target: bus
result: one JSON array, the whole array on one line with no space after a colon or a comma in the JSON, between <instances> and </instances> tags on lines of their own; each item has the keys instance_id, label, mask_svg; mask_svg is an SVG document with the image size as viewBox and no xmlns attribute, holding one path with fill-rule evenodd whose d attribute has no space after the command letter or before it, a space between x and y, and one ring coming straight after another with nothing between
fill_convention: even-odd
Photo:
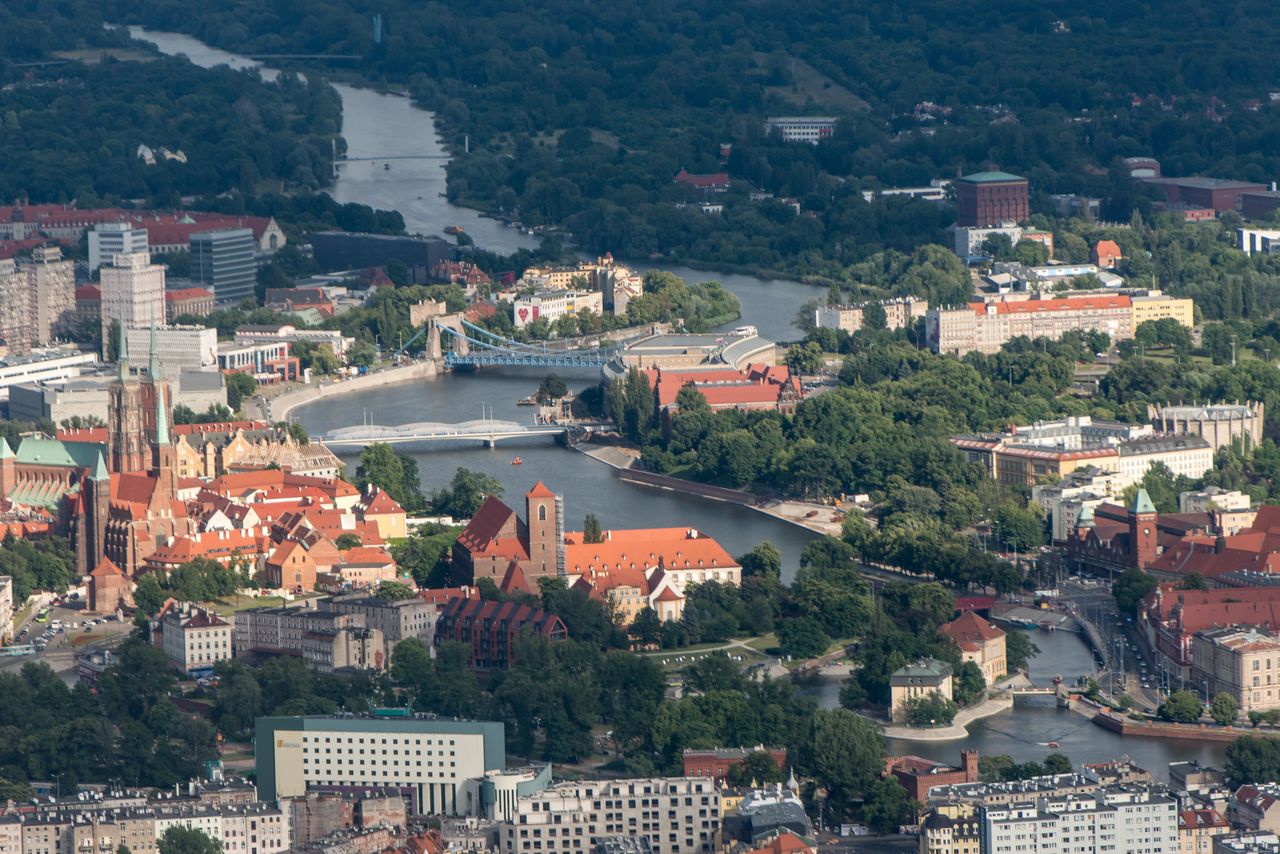
<instances>
[{"instance_id":1,"label":"bus","mask_svg":"<svg viewBox=\"0 0 1280 854\"><path fill-rule=\"evenodd\" d=\"M50 610L46 608L40 611L35 618L37 622L46 622L49 618Z\"/></svg>"}]
</instances>

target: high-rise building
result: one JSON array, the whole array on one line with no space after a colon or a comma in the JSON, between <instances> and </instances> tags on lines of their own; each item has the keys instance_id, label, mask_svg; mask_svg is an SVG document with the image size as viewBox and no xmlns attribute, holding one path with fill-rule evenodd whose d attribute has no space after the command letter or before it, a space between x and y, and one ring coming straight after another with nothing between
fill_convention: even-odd
<instances>
[{"instance_id":1,"label":"high-rise building","mask_svg":"<svg viewBox=\"0 0 1280 854\"><path fill-rule=\"evenodd\" d=\"M31 328L35 343L45 343L68 331L75 313L75 274L73 261L63 259L60 248L52 245L38 247L34 249L31 263L25 267L31 293L29 304Z\"/></svg>"},{"instance_id":2,"label":"high-rise building","mask_svg":"<svg viewBox=\"0 0 1280 854\"><path fill-rule=\"evenodd\" d=\"M190 238L191 278L210 289L219 303L232 302L254 297L256 278L253 231L247 228L234 228L195 233Z\"/></svg>"},{"instance_id":3,"label":"high-rise building","mask_svg":"<svg viewBox=\"0 0 1280 854\"><path fill-rule=\"evenodd\" d=\"M1104 851L1173 854L1178 851L1178 805L1175 799L1149 785L1111 786L1089 794L1066 794L1053 797L1033 798L1005 805L983 807L979 812L983 854L1010 854L1014 852L1065 854L1091 854Z\"/></svg>"},{"instance_id":4,"label":"high-rise building","mask_svg":"<svg viewBox=\"0 0 1280 854\"><path fill-rule=\"evenodd\" d=\"M957 205L957 225L962 227L983 228L998 226L1007 223L1018 223L1029 217L1028 182L1026 178L999 171L989 171L971 174L955 180L953 184Z\"/></svg>"},{"instance_id":5,"label":"high-rise building","mask_svg":"<svg viewBox=\"0 0 1280 854\"><path fill-rule=\"evenodd\" d=\"M143 254L148 252L148 233L146 229L127 223L101 223L88 232L89 269L91 273L105 264L109 264L116 255Z\"/></svg>"},{"instance_id":6,"label":"high-rise building","mask_svg":"<svg viewBox=\"0 0 1280 854\"><path fill-rule=\"evenodd\" d=\"M9 353L19 355L29 353L33 343L31 319L31 287L25 270L18 269L14 261L9 259L0 259L0 343Z\"/></svg>"},{"instance_id":7,"label":"high-rise building","mask_svg":"<svg viewBox=\"0 0 1280 854\"><path fill-rule=\"evenodd\" d=\"M151 263L149 255L145 253L115 255L111 264L101 268L101 309L104 353L110 334L112 320L116 321L125 329L162 323L165 317L165 270L163 266Z\"/></svg>"}]
</instances>

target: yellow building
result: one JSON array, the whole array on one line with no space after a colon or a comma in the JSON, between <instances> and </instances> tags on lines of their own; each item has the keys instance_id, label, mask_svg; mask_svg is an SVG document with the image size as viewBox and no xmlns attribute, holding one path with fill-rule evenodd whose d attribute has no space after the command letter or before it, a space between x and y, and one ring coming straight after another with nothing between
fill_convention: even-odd
<instances>
[{"instance_id":1,"label":"yellow building","mask_svg":"<svg viewBox=\"0 0 1280 854\"><path fill-rule=\"evenodd\" d=\"M981 823L973 806L969 804L948 804L932 811L921 821L918 854L981 854Z\"/></svg>"},{"instance_id":2,"label":"yellow building","mask_svg":"<svg viewBox=\"0 0 1280 854\"><path fill-rule=\"evenodd\" d=\"M931 658L925 658L894 671L890 677L891 699L891 719L897 723L905 718L904 705L910 700L923 698L935 692L950 700L953 696L953 684L951 667L947 663Z\"/></svg>"},{"instance_id":3,"label":"yellow building","mask_svg":"<svg viewBox=\"0 0 1280 854\"><path fill-rule=\"evenodd\" d=\"M1191 654L1192 666L1191 681L1197 689L1204 688L1209 698L1225 692L1235 699L1241 715L1246 715L1251 711L1262 711L1280 708L1280 638L1251 628L1227 627L1198 632L1192 638Z\"/></svg>"},{"instance_id":4,"label":"yellow building","mask_svg":"<svg viewBox=\"0 0 1280 854\"><path fill-rule=\"evenodd\" d=\"M954 641L961 651L962 661L977 663L987 685L992 685L1007 673L1005 632L971 611L965 611L955 620L940 627L940 632Z\"/></svg>"},{"instance_id":5,"label":"yellow building","mask_svg":"<svg viewBox=\"0 0 1280 854\"><path fill-rule=\"evenodd\" d=\"M1135 331L1141 323L1169 318L1173 319L1188 329L1194 325L1194 301L1190 298L1178 298L1169 296L1157 291L1151 291L1145 296L1136 296L1132 297L1133 327Z\"/></svg>"},{"instance_id":6,"label":"yellow building","mask_svg":"<svg viewBox=\"0 0 1280 854\"><path fill-rule=\"evenodd\" d=\"M1107 470L1114 469L1120 453L1113 447L1088 448L1064 450L1027 444L997 446L993 450L996 479L1002 483L1018 486L1034 486L1048 482L1056 482L1077 469L1092 466Z\"/></svg>"}]
</instances>

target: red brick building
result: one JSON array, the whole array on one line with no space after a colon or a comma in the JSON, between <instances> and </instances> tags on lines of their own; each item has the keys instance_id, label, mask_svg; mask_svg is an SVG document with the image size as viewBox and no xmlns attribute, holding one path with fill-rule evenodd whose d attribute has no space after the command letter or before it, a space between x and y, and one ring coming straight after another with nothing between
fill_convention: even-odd
<instances>
[{"instance_id":1,"label":"red brick building","mask_svg":"<svg viewBox=\"0 0 1280 854\"><path fill-rule=\"evenodd\" d=\"M1244 217L1252 219L1265 219L1274 211L1280 208L1280 192L1269 191L1248 191L1240 194L1240 212Z\"/></svg>"},{"instance_id":2,"label":"red brick building","mask_svg":"<svg viewBox=\"0 0 1280 854\"><path fill-rule=\"evenodd\" d=\"M551 641L567 640L567 629L558 616L530 606L511 602L463 598L451 598L446 604L438 619L436 642L455 641L468 645L470 652L470 665L473 670L484 671L507 668L513 660L516 645L522 634L540 635Z\"/></svg>"},{"instance_id":3,"label":"red brick building","mask_svg":"<svg viewBox=\"0 0 1280 854\"><path fill-rule=\"evenodd\" d=\"M978 172L953 181L957 204L957 225L963 227L986 228L1009 222L1021 222L1029 217L1029 203L1028 182L1026 178L999 171Z\"/></svg>"},{"instance_id":4,"label":"red brick building","mask_svg":"<svg viewBox=\"0 0 1280 854\"><path fill-rule=\"evenodd\" d=\"M962 750L961 755L961 767L957 768L913 755L888 757L883 776L895 778L906 789L909 798L922 804L926 802L928 790L935 786L979 782L979 752L975 750Z\"/></svg>"},{"instance_id":5,"label":"red brick building","mask_svg":"<svg viewBox=\"0 0 1280 854\"><path fill-rule=\"evenodd\" d=\"M709 777L720 783L726 778L731 768L742 763L750 756L756 753L766 753L771 756L780 769L786 769L788 765L788 754L785 748L766 748L761 745L753 748L740 748L686 749L683 753L683 774L687 777Z\"/></svg>"},{"instance_id":6,"label":"red brick building","mask_svg":"<svg viewBox=\"0 0 1280 854\"><path fill-rule=\"evenodd\" d=\"M1252 182L1200 177L1166 178L1145 178L1146 183L1155 185L1163 191L1168 204L1181 207L1213 209L1216 213L1241 210L1241 196L1246 193L1260 193L1270 190L1266 185Z\"/></svg>"}]
</instances>

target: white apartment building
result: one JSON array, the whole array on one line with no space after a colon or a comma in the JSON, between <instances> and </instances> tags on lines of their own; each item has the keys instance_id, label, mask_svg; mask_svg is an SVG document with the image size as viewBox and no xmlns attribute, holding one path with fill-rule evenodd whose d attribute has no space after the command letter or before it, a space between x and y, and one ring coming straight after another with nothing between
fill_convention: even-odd
<instances>
[{"instance_id":1,"label":"white apartment building","mask_svg":"<svg viewBox=\"0 0 1280 854\"><path fill-rule=\"evenodd\" d=\"M1209 512L1213 510L1228 511L1246 511L1252 508L1252 500L1250 496L1237 490L1226 490L1212 485L1203 490L1179 493L1179 513Z\"/></svg>"},{"instance_id":2,"label":"white apartment building","mask_svg":"<svg viewBox=\"0 0 1280 854\"><path fill-rule=\"evenodd\" d=\"M157 840L171 827L184 827L201 831L212 840L219 843L226 854L276 854L290 850L291 842L290 813L271 804L256 803L193 807L171 810L157 809L155 819L155 836Z\"/></svg>"},{"instance_id":3,"label":"white apartment building","mask_svg":"<svg viewBox=\"0 0 1280 854\"><path fill-rule=\"evenodd\" d=\"M1051 522L1051 537L1053 542L1063 542L1073 530L1080 511L1086 507L1095 508L1121 492L1115 485L1115 474L1094 465L1071 472L1057 483L1046 485L1034 485L1031 489L1031 500L1043 510Z\"/></svg>"},{"instance_id":4,"label":"white apartment building","mask_svg":"<svg viewBox=\"0 0 1280 854\"><path fill-rule=\"evenodd\" d=\"M821 306L815 310L814 322L816 327L840 330L852 334L863 327L866 304ZM887 329L894 330L909 327L919 318L923 318L927 314L928 306L927 301L911 296L879 302L884 311Z\"/></svg>"},{"instance_id":5,"label":"white apartment building","mask_svg":"<svg viewBox=\"0 0 1280 854\"><path fill-rule=\"evenodd\" d=\"M134 360L139 362L149 354L153 333L159 363L165 378L176 379L184 369L193 370L210 370L217 367L217 329L192 326L155 325L154 329L148 326L133 327L126 330L128 350Z\"/></svg>"},{"instance_id":6,"label":"white apartment building","mask_svg":"<svg viewBox=\"0 0 1280 854\"><path fill-rule=\"evenodd\" d=\"M345 361L349 348L354 342L354 338L346 337L338 330L311 329L300 329L292 325L248 325L237 327L234 338L236 344L251 344L277 342L304 342L321 346L327 346L340 359Z\"/></svg>"},{"instance_id":7,"label":"white apartment building","mask_svg":"<svg viewBox=\"0 0 1280 854\"><path fill-rule=\"evenodd\" d=\"M13 637L14 595L13 579L9 576L0 576L0 643L5 643L11 641Z\"/></svg>"},{"instance_id":8,"label":"white apartment building","mask_svg":"<svg viewBox=\"0 0 1280 854\"><path fill-rule=\"evenodd\" d=\"M34 332L31 322L32 291L29 279L25 271L18 268L13 259L0 259L0 344L6 353L23 354L29 351L34 343Z\"/></svg>"},{"instance_id":9,"label":"white apartment building","mask_svg":"<svg viewBox=\"0 0 1280 854\"><path fill-rule=\"evenodd\" d=\"M1258 253L1270 254L1280 250L1280 230L1253 228L1237 228L1238 247L1247 255Z\"/></svg>"},{"instance_id":10,"label":"white apartment building","mask_svg":"<svg viewBox=\"0 0 1280 854\"><path fill-rule=\"evenodd\" d=\"M127 223L103 223L97 225L88 232L88 252L90 273L111 262L117 254L148 254L148 233L146 229Z\"/></svg>"},{"instance_id":11,"label":"white apartment building","mask_svg":"<svg viewBox=\"0 0 1280 854\"><path fill-rule=\"evenodd\" d=\"M837 117L814 117L793 116L789 117L769 117L765 123L766 135L777 130L785 142L805 142L816 145L822 140L834 136L837 121Z\"/></svg>"},{"instance_id":12,"label":"white apartment building","mask_svg":"<svg viewBox=\"0 0 1280 854\"><path fill-rule=\"evenodd\" d=\"M149 326L166 318L165 291L165 267L151 263L147 253L116 254L111 264L102 266L100 275L101 309L104 349L108 342L111 321L117 321L126 329Z\"/></svg>"},{"instance_id":13,"label":"white apartment building","mask_svg":"<svg viewBox=\"0 0 1280 854\"><path fill-rule=\"evenodd\" d=\"M1248 831L1215 837L1213 841L1212 854L1280 854L1280 835L1270 831Z\"/></svg>"},{"instance_id":14,"label":"white apartment building","mask_svg":"<svg viewBox=\"0 0 1280 854\"><path fill-rule=\"evenodd\" d=\"M983 854L1173 854L1179 852L1178 807L1176 800L1142 785L1110 787L1091 794L1070 794L980 809Z\"/></svg>"},{"instance_id":15,"label":"white apartment building","mask_svg":"<svg viewBox=\"0 0 1280 854\"><path fill-rule=\"evenodd\" d=\"M499 854L585 854L592 851L600 838L618 835L646 840L652 854L692 854L717 850L720 841L721 799L715 782L708 778L670 778L630 779L596 782L563 783L519 799L511 820L500 823Z\"/></svg>"},{"instance_id":16,"label":"white apartment building","mask_svg":"<svg viewBox=\"0 0 1280 854\"><path fill-rule=\"evenodd\" d=\"M421 716L345 716L266 717L257 719L255 745L257 780L261 798L295 797L304 794L308 786L395 787L411 792L414 809L418 814L466 814L469 808L462 789L468 780L505 767L505 734L502 722L465 721Z\"/></svg>"},{"instance_id":17,"label":"white apartment building","mask_svg":"<svg viewBox=\"0 0 1280 854\"><path fill-rule=\"evenodd\" d=\"M543 319L553 324L561 317L567 315L571 316L586 310L590 310L598 315L603 314L603 294L598 291L556 291L541 291L528 296L518 297L513 303L513 320L517 328L522 328L539 319Z\"/></svg>"},{"instance_id":18,"label":"white apartment building","mask_svg":"<svg viewBox=\"0 0 1280 854\"><path fill-rule=\"evenodd\" d=\"M160 634L162 649L172 665L184 674L209 670L218 662L232 659L232 626L216 614L186 602L171 606L152 624Z\"/></svg>"}]
</instances>

